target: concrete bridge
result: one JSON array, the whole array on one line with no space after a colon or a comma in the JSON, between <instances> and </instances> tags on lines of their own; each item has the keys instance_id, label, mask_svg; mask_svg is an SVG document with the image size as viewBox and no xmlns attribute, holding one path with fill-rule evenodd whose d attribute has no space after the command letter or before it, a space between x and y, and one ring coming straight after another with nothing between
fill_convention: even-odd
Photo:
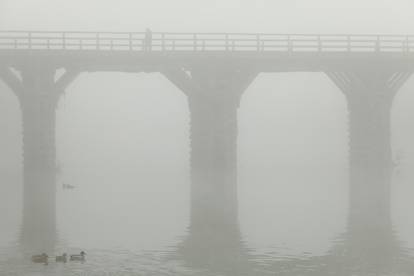
<instances>
[{"instance_id":1,"label":"concrete bridge","mask_svg":"<svg viewBox=\"0 0 414 276\"><path fill-rule=\"evenodd\" d=\"M323 72L335 83L345 96L349 112L350 158L351 178L357 174L359 181L350 181L350 224L372 230L379 225L388 225L390 220L389 176L391 167L390 114L393 99L400 88L410 77L414 69L414 36L380 35L308 35L189 33L34 32L2 31L0 35L0 77L12 90L19 100L23 121L24 167L24 216L23 237L45 243L50 237L31 236L35 229L44 229L43 233L54 232L55 208L56 153L55 146L55 113L58 101L67 86L82 72L107 71L134 72L160 72L187 96L191 115L191 166L192 186L191 227L193 235L210 237L211 225L220 225L230 233L238 232L237 206L237 112L242 94L260 72ZM381 177L383 181L373 181L370 176ZM44 225L50 225L49 232Z\"/></svg>"}]
</instances>

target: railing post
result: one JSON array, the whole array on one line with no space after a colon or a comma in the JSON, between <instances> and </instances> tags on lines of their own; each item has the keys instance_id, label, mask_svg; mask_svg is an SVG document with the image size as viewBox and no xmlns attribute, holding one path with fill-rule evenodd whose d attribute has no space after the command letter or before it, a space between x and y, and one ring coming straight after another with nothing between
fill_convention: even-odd
<instances>
[{"instance_id":1,"label":"railing post","mask_svg":"<svg viewBox=\"0 0 414 276\"><path fill-rule=\"evenodd\" d=\"M411 52L409 50L409 38L407 35L405 38L405 49L404 49L406 53L407 53Z\"/></svg>"},{"instance_id":2,"label":"railing post","mask_svg":"<svg viewBox=\"0 0 414 276\"><path fill-rule=\"evenodd\" d=\"M256 37L257 51L260 51L260 34L257 34Z\"/></svg>"},{"instance_id":3,"label":"railing post","mask_svg":"<svg viewBox=\"0 0 414 276\"><path fill-rule=\"evenodd\" d=\"M165 33L163 33L162 32L161 37L162 51L165 51Z\"/></svg>"},{"instance_id":4,"label":"railing post","mask_svg":"<svg viewBox=\"0 0 414 276\"><path fill-rule=\"evenodd\" d=\"M28 36L29 49L32 49L32 33L30 32L29 31Z\"/></svg>"},{"instance_id":5,"label":"railing post","mask_svg":"<svg viewBox=\"0 0 414 276\"><path fill-rule=\"evenodd\" d=\"M132 33L129 33L129 50L132 51Z\"/></svg>"},{"instance_id":6,"label":"railing post","mask_svg":"<svg viewBox=\"0 0 414 276\"><path fill-rule=\"evenodd\" d=\"M318 35L318 52L321 53L322 51L322 44L321 37L322 36Z\"/></svg>"},{"instance_id":7,"label":"railing post","mask_svg":"<svg viewBox=\"0 0 414 276\"><path fill-rule=\"evenodd\" d=\"M66 50L66 36L64 31L62 34L62 49L65 50Z\"/></svg>"},{"instance_id":8,"label":"railing post","mask_svg":"<svg viewBox=\"0 0 414 276\"><path fill-rule=\"evenodd\" d=\"M95 46L96 50L100 50L100 33L98 33L100 32L96 33L96 48Z\"/></svg>"},{"instance_id":9,"label":"railing post","mask_svg":"<svg viewBox=\"0 0 414 276\"><path fill-rule=\"evenodd\" d=\"M349 35L347 37L347 46L348 52L351 52L351 39Z\"/></svg>"},{"instance_id":10,"label":"railing post","mask_svg":"<svg viewBox=\"0 0 414 276\"><path fill-rule=\"evenodd\" d=\"M288 53L292 53L293 52L293 48L292 41L290 35L288 35L287 38L288 49Z\"/></svg>"},{"instance_id":11,"label":"railing post","mask_svg":"<svg viewBox=\"0 0 414 276\"><path fill-rule=\"evenodd\" d=\"M376 52L380 52L380 36L377 36L376 43Z\"/></svg>"},{"instance_id":12,"label":"railing post","mask_svg":"<svg viewBox=\"0 0 414 276\"><path fill-rule=\"evenodd\" d=\"M225 34L225 51L228 51L229 49L229 38L228 34Z\"/></svg>"}]
</instances>

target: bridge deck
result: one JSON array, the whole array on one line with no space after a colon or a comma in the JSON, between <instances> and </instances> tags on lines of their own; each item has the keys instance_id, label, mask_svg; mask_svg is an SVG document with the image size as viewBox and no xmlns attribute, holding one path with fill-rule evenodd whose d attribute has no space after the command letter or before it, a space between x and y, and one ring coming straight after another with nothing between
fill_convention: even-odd
<instances>
[{"instance_id":1,"label":"bridge deck","mask_svg":"<svg viewBox=\"0 0 414 276\"><path fill-rule=\"evenodd\" d=\"M229 33L164 33L154 32L150 33L122 32L36 32L14 31L0 31L0 59L4 64L12 66L25 61L30 57L48 58L60 66L71 65L83 67L87 70L92 70L99 67L99 70L142 70L136 68L137 62L145 60L147 67L166 65L170 62L193 63L201 60L205 62L206 58L231 59L238 62L246 61L260 63L261 71L275 71L282 65L276 65L275 61L288 61L280 71L301 70L305 66L307 70L321 70L324 66L339 65L343 66L350 62L372 60L383 60L406 67L414 65L414 36L408 35L325 35Z\"/></svg>"},{"instance_id":2,"label":"bridge deck","mask_svg":"<svg viewBox=\"0 0 414 276\"><path fill-rule=\"evenodd\" d=\"M270 51L297 52L303 51L310 52L414 52L414 36L392 35L326 35L272 34L214 33L149 33L103 32L35 32L13 31L0 31L0 49L17 49L78 50L143 51L148 50L157 51L245 51L266 52Z\"/></svg>"}]
</instances>

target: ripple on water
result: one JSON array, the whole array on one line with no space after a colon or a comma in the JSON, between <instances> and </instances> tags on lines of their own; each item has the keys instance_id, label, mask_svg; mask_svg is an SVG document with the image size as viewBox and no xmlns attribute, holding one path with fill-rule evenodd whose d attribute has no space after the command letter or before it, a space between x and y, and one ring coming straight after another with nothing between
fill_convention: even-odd
<instances>
[{"instance_id":1,"label":"ripple on water","mask_svg":"<svg viewBox=\"0 0 414 276\"><path fill-rule=\"evenodd\" d=\"M239 276L241 273L235 274L230 267L225 271L198 269L190 266L177 256L173 249L166 251L148 251L136 252L119 249L115 250L85 249L87 253L87 261L81 262L56 263L52 258L48 265L30 263L30 257L33 252L24 252L18 247L0 247L0 275L15 276L128 276L155 275L168 276L172 275L195 276ZM291 276L302 275L322 276L327 275L336 275L335 272L348 272L352 275L385 275L391 276L404 275L414 275L414 262L412 256L406 255L406 260L399 260L396 267L383 273L371 274L370 270L362 274L356 265L352 267L350 263L346 263L347 259L339 255L313 256L306 252L301 255L282 255L280 250L276 248L266 253L257 254L253 251L249 251L250 272L242 275L254 276L287 275ZM78 247L65 250L69 253L79 252ZM54 252L61 255L61 252Z\"/></svg>"},{"instance_id":2,"label":"ripple on water","mask_svg":"<svg viewBox=\"0 0 414 276\"><path fill-rule=\"evenodd\" d=\"M124 250L95 250L93 249L87 250L87 260L83 262L56 263L52 258L48 265L39 264L35 264L30 261L30 258L33 253L22 253L17 247L11 248L4 248L0 250L0 275L17 276L100 276L119 276L123 275L127 276L150 275L193 275L198 274L196 270L187 268L178 260L165 259L169 252L144 252L136 253ZM71 253L78 252L78 249L66 251ZM209 275L204 273L202 275Z\"/></svg>"}]
</instances>

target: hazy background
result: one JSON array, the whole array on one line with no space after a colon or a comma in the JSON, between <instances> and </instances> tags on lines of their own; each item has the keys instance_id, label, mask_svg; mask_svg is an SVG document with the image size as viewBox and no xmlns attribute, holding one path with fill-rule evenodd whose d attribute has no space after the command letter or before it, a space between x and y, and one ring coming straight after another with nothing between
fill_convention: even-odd
<instances>
[{"instance_id":1,"label":"hazy background","mask_svg":"<svg viewBox=\"0 0 414 276\"><path fill-rule=\"evenodd\" d=\"M58 187L58 228L60 234L71 247L103 248L156 249L175 244L178 238L184 235L188 225L189 201L189 115L186 96L159 74L83 73L76 79L60 102L57 113L57 158L60 165L59 185L64 182L77 186L74 191L63 191ZM264 251L272 249L320 254L329 249L332 240L344 231L347 209L347 111L344 96L323 73L283 73L279 74L261 74L244 94L239 112L239 199L241 231L249 247ZM218 0L114 1L0 0L0 30L144 31L149 26L153 31L226 32L414 34L414 2L400 0L296 1L254 0L248 1ZM22 162L20 113L17 101L9 89L0 81L0 245L6 245L16 239L21 213L21 172ZM411 197L413 193L414 139L414 82L410 79L399 93L393 107L393 150L404 152L405 159L393 184L394 216L401 239L414 247L414 218L411 211L414 206Z\"/></svg>"},{"instance_id":2,"label":"hazy background","mask_svg":"<svg viewBox=\"0 0 414 276\"><path fill-rule=\"evenodd\" d=\"M3 29L26 29L59 30L63 29L74 30L129 30L134 31L149 27L155 30L190 31L214 31L227 32L231 31L250 32L305 32L318 33L333 32L337 33L348 32L358 33L371 32L387 33L394 32L409 33L414 26L412 18L412 0L351 0L347 1L331 0L291 0L287 1L269 0L176 0L172 1L164 0L141 1L131 0L108 1L102 0L75 0L71 1L51 0L39 0L35 1L27 0L1 0L0 23Z\"/></svg>"}]
</instances>

